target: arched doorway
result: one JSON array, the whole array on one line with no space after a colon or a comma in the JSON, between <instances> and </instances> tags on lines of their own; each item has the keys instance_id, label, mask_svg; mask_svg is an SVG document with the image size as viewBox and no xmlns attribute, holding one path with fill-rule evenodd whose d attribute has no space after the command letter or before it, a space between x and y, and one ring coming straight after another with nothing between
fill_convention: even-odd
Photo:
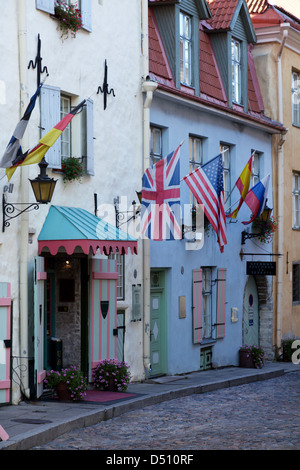
<instances>
[{"instance_id":1,"label":"arched doorway","mask_svg":"<svg viewBox=\"0 0 300 470\"><path fill-rule=\"evenodd\" d=\"M259 345L259 323L258 294L256 282L253 276L249 276L245 287L243 309L243 345L253 345Z\"/></svg>"}]
</instances>

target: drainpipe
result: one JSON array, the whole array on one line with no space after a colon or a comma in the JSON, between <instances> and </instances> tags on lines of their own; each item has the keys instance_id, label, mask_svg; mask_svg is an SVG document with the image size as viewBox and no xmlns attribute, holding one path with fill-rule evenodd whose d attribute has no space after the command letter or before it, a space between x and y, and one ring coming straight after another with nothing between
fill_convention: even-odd
<instances>
[{"instance_id":1,"label":"drainpipe","mask_svg":"<svg viewBox=\"0 0 300 470\"><path fill-rule=\"evenodd\" d=\"M284 158L283 147L287 133L282 133L278 145L278 252L283 255L283 244L284 226L283 222L284 204ZM282 331L282 321L283 301L282 297L283 283L283 256L278 257L278 270L277 293L277 310L275 330L275 347L277 351L280 348ZM280 123L283 123L283 110L282 67L282 53L288 35L289 23L282 23L281 26L283 34L281 43L277 59L278 85L278 119Z\"/></svg>"},{"instance_id":2,"label":"drainpipe","mask_svg":"<svg viewBox=\"0 0 300 470\"><path fill-rule=\"evenodd\" d=\"M142 0L142 45L143 67L143 76L142 91L145 92L145 96L143 112L143 137L144 141L143 156L144 154L142 173L143 174L146 169L150 167L150 109L153 97L153 93L156 89L158 84L149 79L149 66L148 53L149 49L148 36L148 0ZM144 311L143 322L143 361L145 377L147 378L151 370L150 353L150 239L143 239L143 305Z\"/></svg>"},{"instance_id":3,"label":"drainpipe","mask_svg":"<svg viewBox=\"0 0 300 470\"><path fill-rule=\"evenodd\" d=\"M19 305L20 331L20 365L21 383L22 391L27 398L30 398L29 383L28 341L28 223L28 213L24 212L21 216L20 253L20 289L19 293L20 299ZM21 109L21 115L23 115L28 98L27 85L27 35L26 12L26 2L23 0L18 0L18 34L19 56L20 95ZM28 184L28 167L21 167L21 180L20 184L21 202L28 202L29 185ZM22 148L28 148L28 138L25 133L22 143Z\"/></svg>"}]
</instances>

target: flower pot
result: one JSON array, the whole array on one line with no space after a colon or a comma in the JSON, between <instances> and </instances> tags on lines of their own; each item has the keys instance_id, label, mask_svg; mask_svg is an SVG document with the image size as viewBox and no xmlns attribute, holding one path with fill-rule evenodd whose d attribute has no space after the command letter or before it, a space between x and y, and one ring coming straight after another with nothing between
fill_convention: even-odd
<instances>
[{"instance_id":1,"label":"flower pot","mask_svg":"<svg viewBox=\"0 0 300 470\"><path fill-rule=\"evenodd\" d=\"M67 387L67 384L63 382L61 382L57 384L56 390L58 398L62 401L72 401L71 394Z\"/></svg>"},{"instance_id":2,"label":"flower pot","mask_svg":"<svg viewBox=\"0 0 300 470\"><path fill-rule=\"evenodd\" d=\"M239 352L239 365L240 367L249 368L255 368L255 364L253 359L249 353L246 349L240 349Z\"/></svg>"},{"instance_id":3,"label":"flower pot","mask_svg":"<svg viewBox=\"0 0 300 470\"><path fill-rule=\"evenodd\" d=\"M105 388L107 392L108 391L117 391L118 389L117 390L117 385L115 383L114 378L112 378L110 377L108 381L108 386L107 384Z\"/></svg>"}]
</instances>

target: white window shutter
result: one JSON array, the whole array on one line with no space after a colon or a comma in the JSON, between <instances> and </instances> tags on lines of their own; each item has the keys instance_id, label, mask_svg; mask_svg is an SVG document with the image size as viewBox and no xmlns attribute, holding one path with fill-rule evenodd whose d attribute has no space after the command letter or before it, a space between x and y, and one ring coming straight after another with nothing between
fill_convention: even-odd
<instances>
[{"instance_id":1,"label":"white window shutter","mask_svg":"<svg viewBox=\"0 0 300 470\"><path fill-rule=\"evenodd\" d=\"M42 130L41 134L43 136L53 128L60 120L60 89L56 87L52 87L48 85L43 85L41 89L41 126ZM45 159L48 163L50 168L61 168L61 137L59 137L52 147L49 149L45 155Z\"/></svg>"},{"instance_id":2,"label":"white window shutter","mask_svg":"<svg viewBox=\"0 0 300 470\"><path fill-rule=\"evenodd\" d=\"M81 12L82 28L90 32L92 31L92 11L91 0L81 0Z\"/></svg>"},{"instance_id":3,"label":"white window shutter","mask_svg":"<svg viewBox=\"0 0 300 470\"><path fill-rule=\"evenodd\" d=\"M36 8L40 10L44 11L50 14L54 14L54 0L36 0Z\"/></svg>"},{"instance_id":4,"label":"white window shutter","mask_svg":"<svg viewBox=\"0 0 300 470\"><path fill-rule=\"evenodd\" d=\"M90 98L86 102L86 146L87 168L87 173L90 175L94 175L94 137L93 114L93 102Z\"/></svg>"}]
</instances>

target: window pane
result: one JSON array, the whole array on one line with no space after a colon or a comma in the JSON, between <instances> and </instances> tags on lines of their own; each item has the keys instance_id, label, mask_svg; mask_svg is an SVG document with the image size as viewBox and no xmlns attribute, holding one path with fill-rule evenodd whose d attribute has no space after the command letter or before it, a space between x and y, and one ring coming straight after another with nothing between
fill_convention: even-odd
<instances>
[{"instance_id":1,"label":"window pane","mask_svg":"<svg viewBox=\"0 0 300 470\"><path fill-rule=\"evenodd\" d=\"M292 72L292 122L293 124L298 126L300 125L299 110L299 73L297 72Z\"/></svg>"},{"instance_id":2,"label":"window pane","mask_svg":"<svg viewBox=\"0 0 300 470\"><path fill-rule=\"evenodd\" d=\"M293 302L298 301L300 300L299 289L299 281L300 283L299 272L300 274L299 264L293 264Z\"/></svg>"},{"instance_id":3,"label":"window pane","mask_svg":"<svg viewBox=\"0 0 300 470\"><path fill-rule=\"evenodd\" d=\"M188 16L180 13L180 82L190 85L192 81L191 78L191 56L192 52L191 31L191 18Z\"/></svg>"},{"instance_id":4,"label":"window pane","mask_svg":"<svg viewBox=\"0 0 300 470\"><path fill-rule=\"evenodd\" d=\"M232 40L232 49L231 47L232 55L232 100L238 103L241 103L241 49L240 44L237 40Z\"/></svg>"},{"instance_id":5,"label":"window pane","mask_svg":"<svg viewBox=\"0 0 300 470\"><path fill-rule=\"evenodd\" d=\"M150 151L150 155L152 163L153 164L154 164L162 158L162 131L161 129L152 127L151 130Z\"/></svg>"}]
</instances>

